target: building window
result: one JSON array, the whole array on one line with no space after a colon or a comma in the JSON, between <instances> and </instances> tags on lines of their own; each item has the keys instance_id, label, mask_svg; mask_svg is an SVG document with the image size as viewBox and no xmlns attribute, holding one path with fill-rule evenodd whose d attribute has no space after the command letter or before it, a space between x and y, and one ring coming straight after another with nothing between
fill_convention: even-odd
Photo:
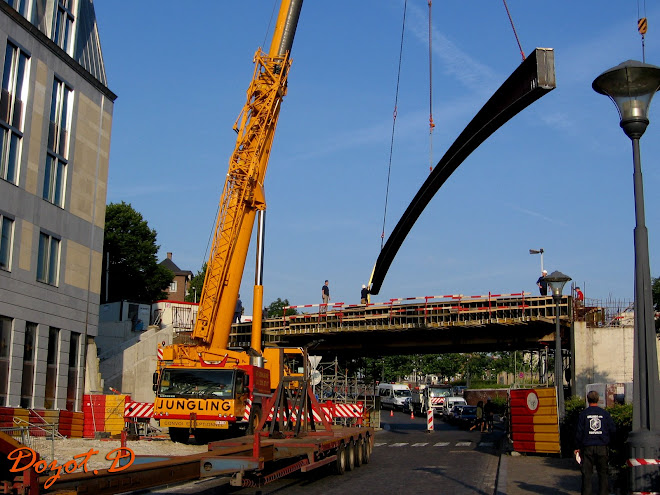
<instances>
[{"instance_id":1,"label":"building window","mask_svg":"<svg viewBox=\"0 0 660 495\"><path fill-rule=\"evenodd\" d=\"M31 0L4 0L22 15L30 20L28 14L31 3Z\"/></svg>"},{"instance_id":2,"label":"building window","mask_svg":"<svg viewBox=\"0 0 660 495\"><path fill-rule=\"evenodd\" d=\"M46 162L42 198L60 207L64 207L64 188L68 158L69 130L71 118L72 98L73 92L67 85L58 79L54 79L53 83Z\"/></svg>"},{"instance_id":3,"label":"building window","mask_svg":"<svg viewBox=\"0 0 660 495\"><path fill-rule=\"evenodd\" d=\"M59 261L60 240L44 233L40 233L37 270L37 280L52 285L57 285L57 281Z\"/></svg>"},{"instance_id":4,"label":"building window","mask_svg":"<svg viewBox=\"0 0 660 495\"><path fill-rule=\"evenodd\" d=\"M46 409L53 409L55 405L57 374L57 365L59 350L59 329L54 327L49 327L49 331L47 357L47 364L45 392L45 402L44 404Z\"/></svg>"},{"instance_id":5,"label":"building window","mask_svg":"<svg viewBox=\"0 0 660 495\"><path fill-rule=\"evenodd\" d=\"M75 333L71 333L71 338L69 348L69 362L68 373L67 394L66 409L69 411L75 411L75 406L78 378L78 367L80 334Z\"/></svg>"},{"instance_id":6,"label":"building window","mask_svg":"<svg viewBox=\"0 0 660 495\"><path fill-rule=\"evenodd\" d=\"M29 56L11 42L7 42L2 81L2 92L0 96L0 130L2 134L0 138L0 177L16 185L18 177L18 168L21 150L24 109L27 96Z\"/></svg>"},{"instance_id":7,"label":"building window","mask_svg":"<svg viewBox=\"0 0 660 495\"><path fill-rule=\"evenodd\" d=\"M171 281L169 288L169 292L176 292L177 290L177 281L173 281L172 283Z\"/></svg>"},{"instance_id":8,"label":"building window","mask_svg":"<svg viewBox=\"0 0 660 495\"><path fill-rule=\"evenodd\" d=\"M73 4L75 0L57 0L57 10L55 20L55 27L53 33L53 39L56 44L70 55L70 48L73 35L73 26L74 22L73 9Z\"/></svg>"},{"instance_id":9,"label":"building window","mask_svg":"<svg viewBox=\"0 0 660 495\"><path fill-rule=\"evenodd\" d=\"M32 322L26 322L24 347L23 368L21 387L21 402L20 404L22 408L30 408L32 404L34 373L35 341L37 330L37 324Z\"/></svg>"},{"instance_id":10,"label":"building window","mask_svg":"<svg viewBox=\"0 0 660 495\"><path fill-rule=\"evenodd\" d=\"M11 254L13 231L13 220L1 214L0 215L0 269L10 270Z\"/></svg>"},{"instance_id":11,"label":"building window","mask_svg":"<svg viewBox=\"0 0 660 495\"><path fill-rule=\"evenodd\" d=\"M10 342L13 319L4 316L0 316L0 406L5 406L7 402L8 387L9 367Z\"/></svg>"}]
</instances>

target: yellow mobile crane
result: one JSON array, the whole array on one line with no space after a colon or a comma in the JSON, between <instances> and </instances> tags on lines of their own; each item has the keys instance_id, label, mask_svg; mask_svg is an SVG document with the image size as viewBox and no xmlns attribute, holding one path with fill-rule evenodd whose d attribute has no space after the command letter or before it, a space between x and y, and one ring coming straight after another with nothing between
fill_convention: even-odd
<instances>
[{"instance_id":1,"label":"yellow mobile crane","mask_svg":"<svg viewBox=\"0 0 660 495\"><path fill-rule=\"evenodd\" d=\"M175 344L165 347L154 378L155 403L154 416L163 427L168 427L173 441L187 442L191 431L202 442L243 420L246 409L251 404L250 426L258 424L261 413L261 401L271 395L284 371L284 349L261 349L261 328L263 297L263 241L265 201L264 180L282 100L286 93L290 62L289 57L303 0L282 0L268 55L259 48L254 57L255 71L247 93L247 100L233 127L238 135L219 205L219 210L196 321L192 334L195 344ZM228 349L229 336L251 236L258 214L257 259L253 304L251 353Z\"/></svg>"}]
</instances>

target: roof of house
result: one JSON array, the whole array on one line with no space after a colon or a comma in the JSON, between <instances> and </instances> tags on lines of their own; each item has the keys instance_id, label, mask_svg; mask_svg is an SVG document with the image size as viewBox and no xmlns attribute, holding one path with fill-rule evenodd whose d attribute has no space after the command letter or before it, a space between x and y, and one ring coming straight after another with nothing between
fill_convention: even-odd
<instances>
[{"instance_id":1,"label":"roof of house","mask_svg":"<svg viewBox=\"0 0 660 495\"><path fill-rule=\"evenodd\" d=\"M192 271L186 270L182 270L169 258L164 259L162 262L158 264L167 268L173 272L175 276L180 275L193 275Z\"/></svg>"}]
</instances>

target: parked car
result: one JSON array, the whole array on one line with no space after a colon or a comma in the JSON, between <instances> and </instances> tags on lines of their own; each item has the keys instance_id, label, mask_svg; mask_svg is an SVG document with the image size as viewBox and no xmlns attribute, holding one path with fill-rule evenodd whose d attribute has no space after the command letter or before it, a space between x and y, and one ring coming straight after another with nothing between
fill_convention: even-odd
<instances>
[{"instance_id":1,"label":"parked car","mask_svg":"<svg viewBox=\"0 0 660 495\"><path fill-rule=\"evenodd\" d=\"M460 427L464 428L468 428L475 424L476 418L476 414L477 406L471 406L467 405L462 407L458 416L457 421Z\"/></svg>"},{"instance_id":2,"label":"parked car","mask_svg":"<svg viewBox=\"0 0 660 495\"><path fill-rule=\"evenodd\" d=\"M459 405L466 405L467 403L463 397L446 397L440 413L444 416L447 416L454 406Z\"/></svg>"},{"instance_id":3,"label":"parked car","mask_svg":"<svg viewBox=\"0 0 660 495\"><path fill-rule=\"evenodd\" d=\"M446 414L448 415L443 416L443 419L451 424L458 424L459 419L462 408L468 404L458 404L453 406L451 410Z\"/></svg>"}]
</instances>

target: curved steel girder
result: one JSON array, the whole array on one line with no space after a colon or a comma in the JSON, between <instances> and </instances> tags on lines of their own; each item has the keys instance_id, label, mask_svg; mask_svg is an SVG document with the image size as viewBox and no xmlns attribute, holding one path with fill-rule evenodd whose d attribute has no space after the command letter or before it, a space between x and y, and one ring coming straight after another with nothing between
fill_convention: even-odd
<instances>
[{"instance_id":1,"label":"curved steel girder","mask_svg":"<svg viewBox=\"0 0 660 495\"><path fill-rule=\"evenodd\" d=\"M410 230L427 205L439 189L464 160L483 142L510 119L532 103L556 87L553 49L537 48L511 75L493 95L466 127L441 159L417 193L400 219L379 255L372 276L371 294L378 294L386 274L394 258Z\"/></svg>"}]
</instances>

